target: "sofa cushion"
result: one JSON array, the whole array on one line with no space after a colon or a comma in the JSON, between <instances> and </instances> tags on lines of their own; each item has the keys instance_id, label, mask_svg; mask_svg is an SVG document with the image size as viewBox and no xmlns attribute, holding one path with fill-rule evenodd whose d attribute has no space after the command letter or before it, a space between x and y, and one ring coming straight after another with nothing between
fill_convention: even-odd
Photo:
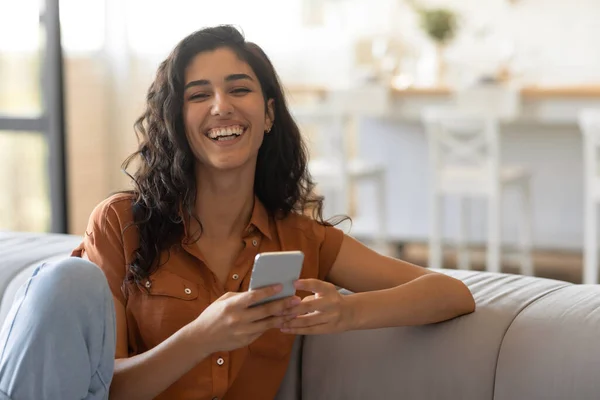
<instances>
[{"instance_id":1,"label":"sofa cushion","mask_svg":"<svg viewBox=\"0 0 600 400\"><path fill-rule=\"evenodd\" d=\"M565 282L513 275L468 271L442 271L464 281L473 293L477 304L477 312L442 323L416 327L406 327L347 332L339 334L304 337L302 368L302 398L318 400L381 398L421 399L456 399L473 400L492 399L498 356L503 339L512 322L521 311L541 298L571 284Z\"/></svg>"},{"instance_id":2,"label":"sofa cushion","mask_svg":"<svg viewBox=\"0 0 600 400\"><path fill-rule=\"evenodd\" d=\"M600 381L598 373L600 369L600 285L573 285L551 293L531 304L517 316L505 336L499 357L495 389L495 400L522 399L540 400L576 399L580 400L600 398Z\"/></svg>"}]
</instances>

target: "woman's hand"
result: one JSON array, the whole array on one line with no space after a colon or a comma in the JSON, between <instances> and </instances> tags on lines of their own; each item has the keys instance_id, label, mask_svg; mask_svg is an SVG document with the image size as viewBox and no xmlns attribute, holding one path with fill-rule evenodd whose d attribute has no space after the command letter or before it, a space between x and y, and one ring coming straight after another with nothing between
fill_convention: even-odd
<instances>
[{"instance_id":1,"label":"woman's hand","mask_svg":"<svg viewBox=\"0 0 600 400\"><path fill-rule=\"evenodd\" d=\"M337 289L333 284L317 279L304 279L296 281L295 285L296 289L308 291L315 294L304 298L300 304L288 310L287 314L295 318L284 323L281 331L286 333L307 335L305 334L326 334L340 332L350 329L350 323L352 319L350 307L346 297L340 294Z\"/></svg>"},{"instance_id":2,"label":"woman's hand","mask_svg":"<svg viewBox=\"0 0 600 400\"><path fill-rule=\"evenodd\" d=\"M300 303L300 298L296 296L278 300L254 307L249 307L257 302L275 294L283 290L280 284L251 291L236 293L226 293L206 308L190 325L195 334L208 350L210 354L221 351L230 351L247 345L255 340L268 329L281 328L285 322L289 321L293 316L286 313L288 309Z\"/></svg>"}]
</instances>

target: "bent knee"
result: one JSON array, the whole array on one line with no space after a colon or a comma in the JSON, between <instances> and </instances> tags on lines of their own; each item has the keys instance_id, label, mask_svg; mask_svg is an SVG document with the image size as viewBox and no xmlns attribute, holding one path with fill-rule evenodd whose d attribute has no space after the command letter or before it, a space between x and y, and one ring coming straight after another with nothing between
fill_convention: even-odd
<instances>
[{"instance_id":1,"label":"bent knee","mask_svg":"<svg viewBox=\"0 0 600 400\"><path fill-rule=\"evenodd\" d=\"M70 298L74 296L79 297L90 297L105 296L110 294L106 277L100 268L95 264L87 260L77 257L69 257L56 262L44 264L35 271L32 279L38 280L36 290L47 292L51 292L52 298L56 299L66 296Z\"/></svg>"}]
</instances>

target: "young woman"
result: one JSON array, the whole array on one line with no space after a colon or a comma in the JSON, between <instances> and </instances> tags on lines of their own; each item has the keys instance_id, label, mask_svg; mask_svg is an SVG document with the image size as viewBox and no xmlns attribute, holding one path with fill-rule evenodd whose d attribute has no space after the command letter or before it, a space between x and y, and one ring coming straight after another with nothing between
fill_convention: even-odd
<instances>
[{"instance_id":1,"label":"young woman","mask_svg":"<svg viewBox=\"0 0 600 400\"><path fill-rule=\"evenodd\" d=\"M181 41L161 65L147 95L147 108L135 125L140 142L132 192L116 194L99 204L91 215L84 240L68 260L38 268L18 296L1 337L0 388L8 398L46 399L105 398L110 390L110 399L273 399L286 370L295 334L325 334L350 330L434 323L474 311L472 295L461 281L376 253L321 218L322 198L312 195L313 183L307 170L307 152L299 131L290 114L274 68L264 52L229 25L202 29ZM250 308L253 303L282 289L276 286L248 292L253 258L260 252L299 250L306 254L296 296ZM335 286L345 287L356 294L341 296Z\"/></svg>"}]
</instances>

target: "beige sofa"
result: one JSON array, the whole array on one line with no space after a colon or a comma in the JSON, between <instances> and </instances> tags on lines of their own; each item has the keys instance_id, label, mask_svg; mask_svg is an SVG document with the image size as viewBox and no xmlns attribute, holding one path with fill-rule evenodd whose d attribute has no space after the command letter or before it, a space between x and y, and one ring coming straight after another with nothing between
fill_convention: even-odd
<instances>
[{"instance_id":1,"label":"beige sofa","mask_svg":"<svg viewBox=\"0 0 600 400\"><path fill-rule=\"evenodd\" d=\"M497 400L600 399L600 286L575 285L564 282L528 277L467 271L442 270L460 279L470 287L477 301L477 311L473 314L435 325L350 332L341 334L300 338L296 343L296 351L278 396L278 400L307 399L313 400L392 399L432 399ZM4 319L15 290L38 263L67 256L80 239L74 236L29 234L0 232L0 320Z\"/></svg>"}]
</instances>

